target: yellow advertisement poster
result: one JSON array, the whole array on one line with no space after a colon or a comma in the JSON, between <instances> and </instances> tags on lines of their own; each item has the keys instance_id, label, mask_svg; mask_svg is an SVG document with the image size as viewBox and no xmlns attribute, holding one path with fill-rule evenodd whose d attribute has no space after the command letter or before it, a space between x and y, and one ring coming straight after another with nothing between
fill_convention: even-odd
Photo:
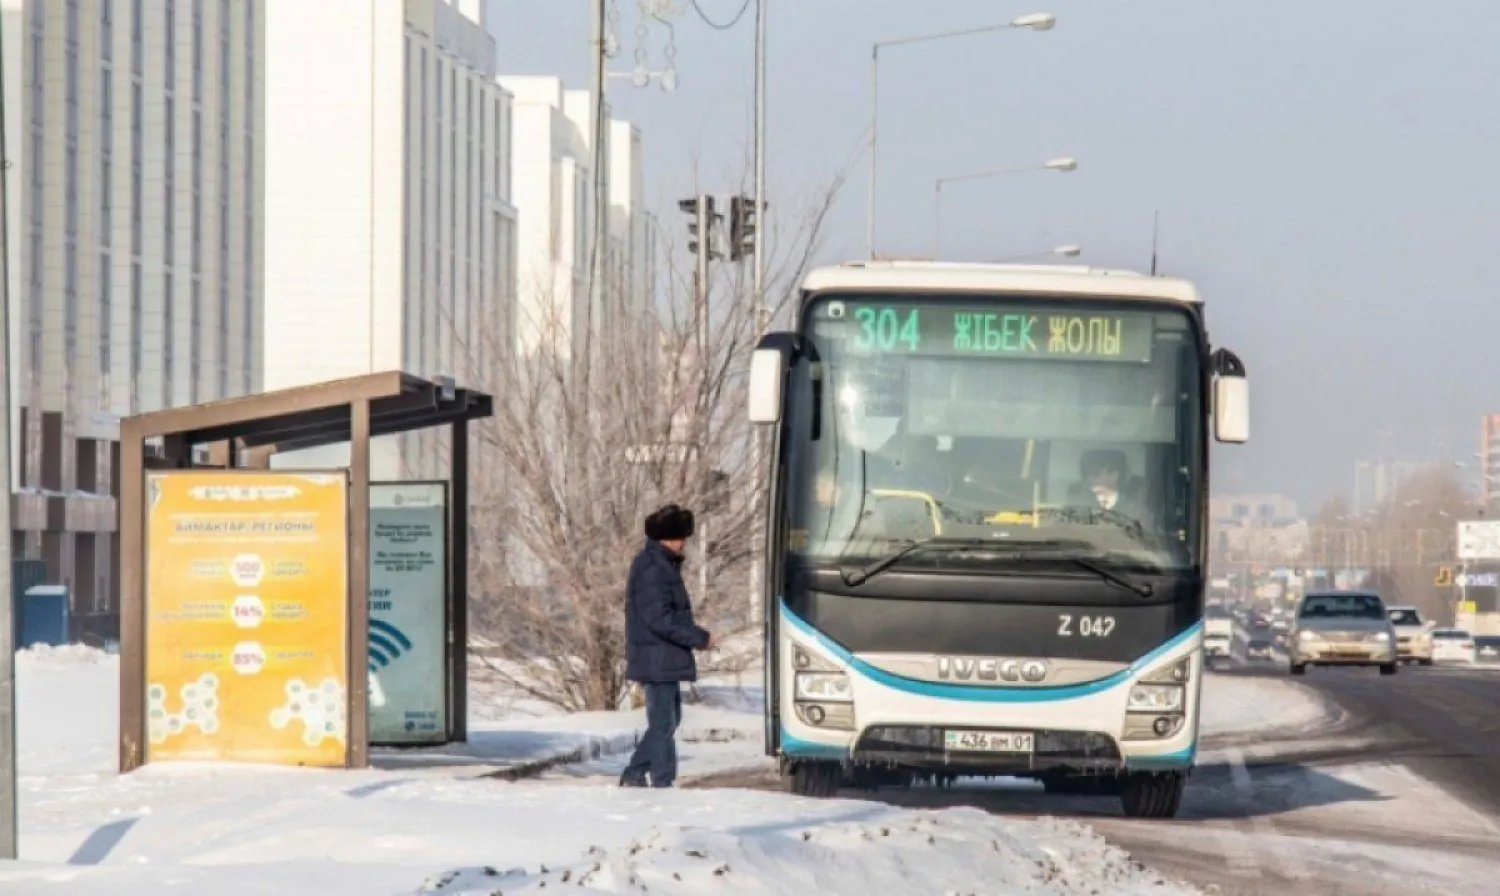
<instances>
[{"instance_id":1,"label":"yellow advertisement poster","mask_svg":"<svg viewBox=\"0 0 1500 896\"><path fill-rule=\"evenodd\" d=\"M346 474L214 471L151 472L146 480L147 760L234 761L313 766L343 766L347 750L346 679L348 484Z\"/></svg>"}]
</instances>

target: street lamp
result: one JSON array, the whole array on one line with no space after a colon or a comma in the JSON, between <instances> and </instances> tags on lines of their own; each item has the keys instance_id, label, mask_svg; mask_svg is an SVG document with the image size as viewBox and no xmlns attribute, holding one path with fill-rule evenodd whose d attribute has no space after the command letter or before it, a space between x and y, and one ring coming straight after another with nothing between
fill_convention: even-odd
<instances>
[{"instance_id":1,"label":"street lamp","mask_svg":"<svg viewBox=\"0 0 1500 896\"><path fill-rule=\"evenodd\" d=\"M919 43L1017 28L1025 28L1040 32L1051 30L1056 24L1056 17L1049 13L1034 13L1018 17L1007 23L974 28L878 42L872 45L871 74L870 168L869 175L867 223L867 258L874 259L875 218L878 150L878 66L881 48Z\"/></svg>"},{"instance_id":2,"label":"street lamp","mask_svg":"<svg viewBox=\"0 0 1500 896\"><path fill-rule=\"evenodd\" d=\"M1007 263L1051 256L1068 257L1078 257L1081 253L1081 246L1074 244L1058 245L1050 250L1000 259L995 263Z\"/></svg>"},{"instance_id":3,"label":"street lamp","mask_svg":"<svg viewBox=\"0 0 1500 896\"><path fill-rule=\"evenodd\" d=\"M941 257L942 190L945 184L955 182L989 178L1005 175L1039 171L1048 171L1071 172L1077 170L1078 162L1072 157L1053 158L1041 165L1006 169L992 169L959 175L940 178L935 181L934 223L933 234L933 259Z\"/></svg>"}]
</instances>

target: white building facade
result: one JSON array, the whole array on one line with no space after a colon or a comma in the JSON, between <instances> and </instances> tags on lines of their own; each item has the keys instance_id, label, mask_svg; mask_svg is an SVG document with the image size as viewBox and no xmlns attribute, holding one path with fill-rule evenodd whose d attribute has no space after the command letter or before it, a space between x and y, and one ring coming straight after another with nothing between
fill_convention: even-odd
<instances>
[{"instance_id":1,"label":"white building facade","mask_svg":"<svg viewBox=\"0 0 1500 896\"><path fill-rule=\"evenodd\" d=\"M604 147L608 244L603 258L603 307L589 310L589 275L592 248L593 132L590 117L590 93L566 89L559 78L543 76L506 76L499 82L515 96L512 166L515 202L519 215L516 346L524 354L545 347L582 351L589 324L597 331L612 332L634 312L647 308L655 254L651 218L644 208L641 133L631 122L608 119Z\"/></svg>"},{"instance_id":2,"label":"white building facade","mask_svg":"<svg viewBox=\"0 0 1500 896\"><path fill-rule=\"evenodd\" d=\"M263 102L261 58L264 0L3 0L9 226L13 475L19 489L12 522L17 556L46 560L48 581L71 587L76 636L112 629L119 587L111 574L117 555L115 512L118 417L242 394L260 389Z\"/></svg>"},{"instance_id":3,"label":"white building facade","mask_svg":"<svg viewBox=\"0 0 1500 896\"><path fill-rule=\"evenodd\" d=\"M397 368L420 376L450 375L462 384L485 388L493 353L509 343L515 286L516 212L511 203L511 97L495 81L495 50L479 0L412 0L372 3L367 0L320 0L314 3L272 3L267 13L267 98L265 378L268 390ZM446 476L445 433L423 432L372 444L372 473L377 479ZM287 462L347 463L347 446L303 453Z\"/></svg>"}]
</instances>

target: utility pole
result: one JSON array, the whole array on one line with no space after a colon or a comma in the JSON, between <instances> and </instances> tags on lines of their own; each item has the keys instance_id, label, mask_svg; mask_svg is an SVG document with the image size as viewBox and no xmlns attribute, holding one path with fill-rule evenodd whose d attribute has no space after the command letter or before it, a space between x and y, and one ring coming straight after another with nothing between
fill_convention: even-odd
<instances>
[{"instance_id":1,"label":"utility pole","mask_svg":"<svg viewBox=\"0 0 1500 896\"><path fill-rule=\"evenodd\" d=\"M706 351L708 332L708 294L710 261L717 260L721 257L715 246L715 228L720 216L716 211L714 198L710 195L700 195L679 201L679 208L691 216L688 225L689 238L688 249L696 258L693 287L694 308L699 321L700 341L699 352Z\"/></svg>"},{"instance_id":2,"label":"utility pole","mask_svg":"<svg viewBox=\"0 0 1500 896\"><path fill-rule=\"evenodd\" d=\"M755 106L754 119L754 204L756 223L753 234L753 298L755 305L757 340L770 326L770 310L766 302L764 277L766 264L764 244L766 202L766 82L767 54L766 33L768 0L756 0L755 74L754 81ZM760 488L766 465L766 436L761 427L752 427L752 456L754 480L757 484L752 496L752 512L757 523L765 518L765 499ZM761 622L760 612L763 598L763 561L768 532L761 534L757 544L752 548L749 622ZM752 525L752 539L760 526Z\"/></svg>"},{"instance_id":3,"label":"utility pole","mask_svg":"<svg viewBox=\"0 0 1500 896\"><path fill-rule=\"evenodd\" d=\"M3 397L3 412L0 416L0 518L5 528L4 537L0 539L0 860L18 858L17 737L15 691L15 654L16 616L12 580L12 538L9 529L12 517L11 444L12 400L9 349L10 344L8 231L9 161L4 102L5 93L4 66L0 64L0 159L5 161L0 167L0 393ZM0 24L0 46L4 45L3 28Z\"/></svg>"},{"instance_id":4,"label":"utility pole","mask_svg":"<svg viewBox=\"0 0 1500 896\"><path fill-rule=\"evenodd\" d=\"M592 135L591 158L592 173L590 235L592 244L589 257L589 298L585 321L589 341L593 338L593 324L596 314L602 315L603 305L604 254L607 247L608 195L606 165L607 123L605 119L605 97L607 52L606 39L608 25L604 0L590 0L590 19L592 76L590 90L590 111ZM584 360L586 370L591 362Z\"/></svg>"}]
</instances>

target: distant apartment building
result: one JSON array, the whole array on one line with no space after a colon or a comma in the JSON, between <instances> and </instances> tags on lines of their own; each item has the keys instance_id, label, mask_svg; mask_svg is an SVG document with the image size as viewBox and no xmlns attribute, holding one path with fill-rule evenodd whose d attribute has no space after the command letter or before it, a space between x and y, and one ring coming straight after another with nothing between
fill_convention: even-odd
<instances>
[{"instance_id":1,"label":"distant apartment building","mask_svg":"<svg viewBox=\"0 0 1500 896\"><path fill-rule=\"evenodd\" d=\"M116 522L118 419L123 416L252 392L260 388L264 144L263 39L265 0L2 0L8 178L8 281L12 312L11 377L14 556L46 560L48 581L71 589L75 635L96 639L117 627Z\"/></svg>"},{"instance_id":2,"label":"distant apartment building","mask_svg":"<svg viewBox=\"0 0 1500 896\"><path fill-rule=\"evenodd\" d=\"M1394 499L1402 487L1416 477L1441 469L1441 464L1429 461L1360 461L1356 463L1353 499L1353 510L1357 513L1369 512Z\"/></svg>"},{"instance_id":3,"label":"distant apartment building","mask_svg":"<svg viewBox=\"0 0 1500 896\"><path fill-rule=\"evenodd\" d=\"M516 97L512 172L519 215L516 345L524 353L548 346L578 352L590 350L586 343L588 332L616 332L619 325L647 308L654 278L654 225L644 207L641 138L638 128L628 122L611 120L605 134L608 245L604 249L601 307L589 308L589 285L593 142L588 91L566 89L559 78L542 76L505 76L499 82Z\"/></svg>"},{"instance_id":4,"label":"distant apartment building","mask_svg":"<svg viewBox=\"0 0 1500 896\"><path fill-rule=\"evenodd\" d=\"M396 368L421 376L451 375L462 385L494 388L488 380L496 353L510 349L516 268L517 211L512 202L512 98L496 81L496 54L482 0L379 2L365 0L269 3L266 27L265 380L268 390ZM378 479L446 476L446 432L424 431L372 442L372 475ZM280 459L288 463L346 464L347 445Z\"/></svg>"},{"instance_id":5,"label":"distant apartment building","mask_svg":"<svg viewBox=\"0 0 1500 896\"><path fill-rule=\"evenodd\" d=\"M1480 492L1482 505L1488 509L1500 504L1500 414L1488 414L1481 419L1481 443L1479 457L1480 481Z\"/></svg>"}]
</instances>

